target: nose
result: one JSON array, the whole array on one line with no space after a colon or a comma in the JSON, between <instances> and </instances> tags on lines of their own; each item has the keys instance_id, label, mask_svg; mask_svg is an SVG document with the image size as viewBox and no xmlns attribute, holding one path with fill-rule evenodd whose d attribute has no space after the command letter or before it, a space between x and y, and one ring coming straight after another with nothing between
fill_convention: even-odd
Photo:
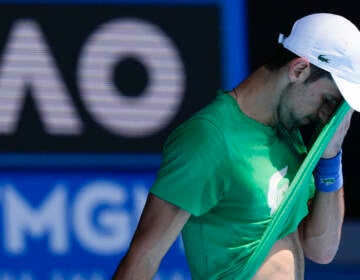
<instances>
[{"instance_id":1,"label":"nose","mask_svg":"<svg viewBox=\"0 0 360 280\"><path fill-rule=\"evenodd\" d=\"M318 114L318 118L322 123L326 123L329 119L330 118L330 114L324 110L319 110Z\"/></svg>"}]
</instances>

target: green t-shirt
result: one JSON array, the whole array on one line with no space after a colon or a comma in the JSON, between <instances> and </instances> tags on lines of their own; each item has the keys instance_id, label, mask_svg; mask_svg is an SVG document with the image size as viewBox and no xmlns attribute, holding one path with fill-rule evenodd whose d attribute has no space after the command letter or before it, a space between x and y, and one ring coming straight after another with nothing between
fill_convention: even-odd
<instances>
[{"instance_id":1,"label":"green t-shirt","mask_svg":"<svg viewBox=\"0 0 360 280\"><path fill-rule=\"evenodd\" d=\"M191 213L191 217L183 228L182 235L187 259L193 279L241 279L241 271L249 257L256 247L262 235L274 214L305 156L306 148L303 143L299 131L288 131L282 127L272 127L266 126L246 116L240 109L234 98L225 92L219 92L217 98L210 104L181 125L170 135L165 144L162 165L151 189L151 193ZM308 188L304 188L296 207L290 216L278 239L283 237L296 230L299 223L308 213L307 204L314 194L314 184L310 183Z\"/></svg>"}]
</instances>

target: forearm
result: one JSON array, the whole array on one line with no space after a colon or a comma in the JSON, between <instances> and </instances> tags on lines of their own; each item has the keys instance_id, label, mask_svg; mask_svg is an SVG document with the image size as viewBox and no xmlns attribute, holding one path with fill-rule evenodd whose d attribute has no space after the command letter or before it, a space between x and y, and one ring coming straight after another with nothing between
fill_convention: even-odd
<instances>
[{"instance_id":1,"label":"forearm","mask_svg":"<svg viewBox=\"0 0 360 280\"><path fill-rule=\"evenodd\" d=\"M341 235L341 231L344 215L344 199L343 188L342 188L334 192L326 192L317 191L310 214L308 216L304 221L302 229L302 236L303 248L306 256L314 261L321 263L329 263L334 257L338 249Z\"/></svg>"},{"instance_id":2,"label":"forearm","mask_svg":"<svg viewBox=\"0 0 360 280\"><path fill-rule=\"evenodd\" d=\"M342 187L343 183L341 157L341 147L345 136L349 128L353 110L349 110L333 136L317 165L314 171L315 184L317 189L314 201L312 202L310 213L303 222L299 230L301 236L301 240L305 255L312 260L319 263L328 263L334 258L339 246L344 215L344 195Z\"/></svg>"},{"instance_id":3,"label":"forearm","mask_svg":"<svg viewBox=\"0 0 360 280\"><path fill-rule=\"evenodd\" d=\"M152 279L158 269L159 263L156 259L145 253L137 253L140 251L134 250L136 253L134 254L132 250L130 250L119 265L112 278L112 280L118 280L123 279L121 280L141 279L148 280Z\"/></svg>"},{"instance_id":4,"label":"forearm","mask_svg":"<svg viewBox=\"0 0 360 280\"><path fill-rule=\"evenodd\" d=\"M145 280L152 279L156 273L163 257L177 236L180 230L176 225L173 230L171 226L169 226L168 231L173 231L169 234L164 228L158 228L154 235L143 234L144 229L143 229L141 224L137 229L128 252L120 263L113 276L112 280L135 280L140 279Z\"/></svg>"},{"instance_id":5,"label":"forearm","mask_svg":"<svg viewBox=\"0 0 360 280\"><path fill-rule=\"evenodd\" d=\"M191 214L155 196L150 194L143 211L142 215L131 244L130 249L117 268L112 280L117 280L152 279L156 273L162 259L181 231Z\"/></svg>"}]
</instances>

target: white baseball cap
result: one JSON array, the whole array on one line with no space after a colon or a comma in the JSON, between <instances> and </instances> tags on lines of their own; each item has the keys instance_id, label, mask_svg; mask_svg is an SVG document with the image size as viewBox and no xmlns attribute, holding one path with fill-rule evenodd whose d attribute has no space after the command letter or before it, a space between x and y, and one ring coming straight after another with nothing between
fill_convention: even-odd
<instances>
[{"instance_id":1,"label":"white baseball cap","mask_svg":"<svg viewBox=\"0 0 360 280\"><path fill-rule=\"evenodd\" d=\"M280 33L279 42L287 49L299 56L307 59L311 63L320 68L330 72L336 84L347 103L356 111L360 111L360 32L354 24L342 16L328 13L319 13L306 16L296 21L292 28L291 34L287 37Z\"/></svg>"}]
</instances>

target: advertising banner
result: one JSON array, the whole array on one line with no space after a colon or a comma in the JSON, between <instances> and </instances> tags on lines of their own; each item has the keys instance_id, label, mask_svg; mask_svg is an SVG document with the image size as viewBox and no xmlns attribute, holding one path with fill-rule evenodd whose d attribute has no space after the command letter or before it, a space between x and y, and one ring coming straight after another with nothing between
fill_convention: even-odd
<instances>
[{"instance_id":1,"label":"advertising banner","mask_svg":"<svg viewBox=\"0 0 360 280\"><path fill-rule=\"evenodd\" d=\"M161 150L166 138L173 129L214 98L218 89L230 89L245 77L247 69L245 1L221 0L90 0L20 0L6 1L0 0L0 267L0 280L98 280L109 279L128 248L147 195L161 161ZM180 236L163 260L154 280L185 280L190 279Z\"/></svg>"},{"instance_id":2,"label":"advertising banner","mask_svg":"<svg viewBox=\"0 0 360 280\"><path fill-rule=\"evenodd\" d=\"M159 152L164 139L175 126L213 99L221 85L222 74L221 70L220 6L213 4L204 6L182 5L135 5L116 3L101 4L70 3L44 4L33 3L1 4L0 49L0 152L15 152L88 153Z\"/></svg>"},{"instance_id":3,"label":"advertising banner","mask_svg":"<svg viewBox=\"0 0 360 280\"><path fill-rule=\"evenodd\" d=\"M127 250L147 196L149 187L154 179L154 172L126 172L77 170L76 172L63 170L49 171L42 170L38 171L32 171L0 172L0 214L2 218L0 225L0 280L16 280L61 280L65 279L88 280L109 280L117 265ZM179 237L164 259L156 277L159 280L173 280L190 279L182 245Z\"/></svg>"}]
</instances>

